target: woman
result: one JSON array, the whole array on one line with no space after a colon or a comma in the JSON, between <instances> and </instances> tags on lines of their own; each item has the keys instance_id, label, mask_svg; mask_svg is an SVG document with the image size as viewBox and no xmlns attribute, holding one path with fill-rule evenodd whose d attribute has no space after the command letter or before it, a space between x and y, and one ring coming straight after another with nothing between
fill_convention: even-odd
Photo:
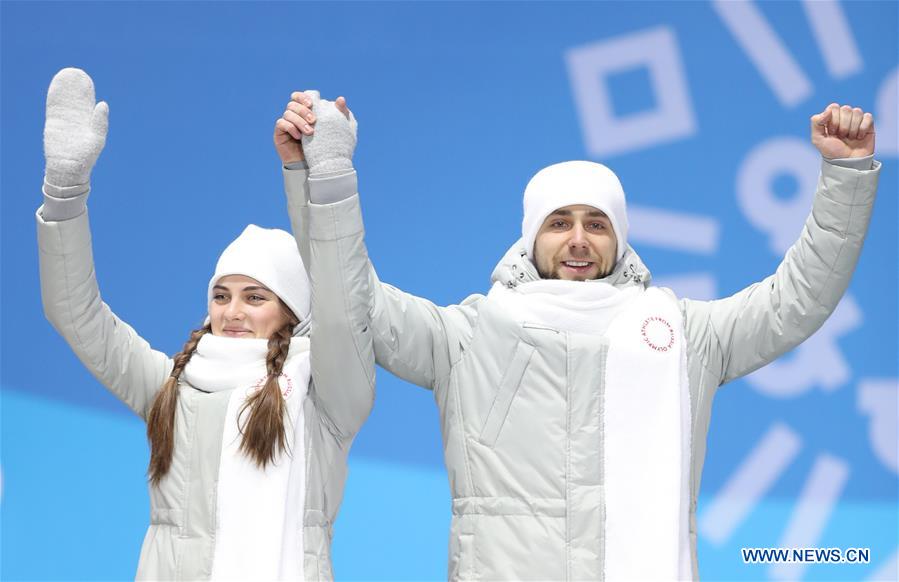
<instances>
[{"instance_id":1,"label":"woman","mask_svg":"<svg viewBox=\"0 0 899 582\"><path fill-rule=\"evenodd\" d=\"M315 580L332 578L330 562L331 528L342 496L349 445L371 409L374 370L327 364L347 348L371 354L369 335L353 333L343 316L324 311L328 325L319 327L314 351L310 351L310 329L322 311L310 305L309 281L294 238L285 232L250 226L222 253L208 288L209 309L206 324L192 332L182 351L170 358L152 348L101 301L94 273L86 203L90 173L106 141L108 108L104 102L95 105L93 83L84 71L66 68L55 76L48 92L45 136L46 168L43 205L37 213L42 295L46 315L92 373L146 422L151 449L150 470L151 521L141 553L137 579L268 579ZM301 201L306 177L300 140L286 146L276 125L276 149L293 170L285 169L285 184ZM302 203L290 205L292 223L299 225Z\"/></svg>"}]
</instances>

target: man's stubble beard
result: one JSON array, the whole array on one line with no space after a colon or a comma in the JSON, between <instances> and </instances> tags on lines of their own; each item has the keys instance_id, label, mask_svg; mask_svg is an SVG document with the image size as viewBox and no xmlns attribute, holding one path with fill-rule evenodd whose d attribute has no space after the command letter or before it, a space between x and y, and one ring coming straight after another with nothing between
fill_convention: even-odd
<instances>
[{"instance_id":1,"label":"man's stubble beard","mask_svg":"<svg viewBox=\"0 0 899 582\"><path fill-rule=\"evenodd\" d=\"M596 276L589 279L573 279L576 281L599 280L608 276L614 271L615 264L613 263L606 271L601 270ZM545 280L562 280L557 271L558 269L554 270L548 274L541 271L541 269L537 266L538 275ZM536 268L536 261L535 266Z\"/></svg>"}]
</instances>

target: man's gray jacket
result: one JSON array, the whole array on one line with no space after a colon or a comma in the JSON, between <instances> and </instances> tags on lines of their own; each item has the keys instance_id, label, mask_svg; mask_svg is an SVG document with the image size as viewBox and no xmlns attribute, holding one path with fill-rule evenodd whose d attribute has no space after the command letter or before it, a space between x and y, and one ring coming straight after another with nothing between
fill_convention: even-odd
<instances>
[{"instance_id":1,"label":"man's gray jacket","mask_svg":"<svg viewBox=\"0 0 899 582\"><path fill-rule=\"evenodd\" d=\"M372 334L377 363L407 381L433 390L440 413L445 459L451 486L453 515L449 545L449 578L455 580L602 580L604 575L603 429L599 421L604 385L599 368L608 347L600 336L573 333L513 320L503 307L477 294L459 304L443 308L379 282L366 254L355 174L321 181L310 179L310 235L318 249L328 249L329 268L315 282L314 297L343 303L358 334ZM693 576L697 578L695 514L713 397L719 386L759 368L800 343L817 330L836 307L852 276L870 219L880 166L867 160L868 171L824 162L812 211L801 234L773 275L727 298L714 301L679 300L684 319L691 409L690 538ZM532 263L514 246L495 269L492 279L510 285L539 278ZM616 285L649 284L649 274L634 252L628 252L608 280ZM337 202L316 205L317 200L334 200L334 190L345 189L347 197Z\"/></svg>"}]
</instances>

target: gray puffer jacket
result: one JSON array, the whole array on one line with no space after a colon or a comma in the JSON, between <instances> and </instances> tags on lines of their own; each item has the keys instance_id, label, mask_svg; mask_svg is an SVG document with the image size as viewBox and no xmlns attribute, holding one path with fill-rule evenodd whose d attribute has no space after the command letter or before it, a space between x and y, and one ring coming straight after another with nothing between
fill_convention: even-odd
<instances>
[{"instance_id":1,"label":"gray puffer jacket","mask_svg":"<svg viewBox=\"0 0 899 582\"><path fill-rule=\"evenodd\" d=\"M330 552L332 529L341 501L347 472L347 457L352 440L369 414L373 400L373 362L344 356L348 353L372 352L360 343L371 339L342 326L346 320L340 298L319 297L312 309L311 354L312 378L304 407L306 478L306 496L303 511L303 568L305 580L332 580ZM139 416L145 420L155 396L172 369L172 359L154 349L102 302L94 271L88 213L59 222L45 222L38 209L37 221L42 297L46 316L94 376ZM150 486L150 525L145 538L136 578L159 580L202 580L211 576L216 526L216 489L225 417L231 391L203 392L181 380L176 420L173 466L158 487ZM303 200L307 172L285 170L285 184L289 200ZM301 250L312 280L319 276L316 264L308 258L317 254L304 236ZM305 205L288 204L295 233L301 230Z\"/></svg>"},{"instance_id":2,"label":"gray puffer jacket","mask_svg":"<svg viewBox=\"0 0 899 582\"><path fill-rule=\"evenodd\" d=\"M348 197L336 203L310 205L310 232L316 244L332 248L339 258L316 283L315 294L341 293L361 335L371 327L378 364L405 380L433 390L440 413L446 463L453 499L449 554L449 578L455 580L603 580L604 573L603 429L599 420L604 386L597 366L608 347L599 336L574 333L515 321L502 306L474 294L458 305L442 307L379 282L361 244L363 229L354 176L333 179L327 189L344 188ZM719 386L765 365L809 337L831 314L847 287L858 258L871 214L880 165L866 160L869 171L824 162L811 214L800 236L773 275L727 298L714 301L680 300L685 329L691 411L690 538L693 576L697 578L695 514L713 398ZM535 268L516 245L506 254L492 277L510 286L538 278ZM634 252L628 252L608 280L616 285L649 285L649 273ZM318 185L309 181L313 203Z\"/></svg>"}]
</instances>

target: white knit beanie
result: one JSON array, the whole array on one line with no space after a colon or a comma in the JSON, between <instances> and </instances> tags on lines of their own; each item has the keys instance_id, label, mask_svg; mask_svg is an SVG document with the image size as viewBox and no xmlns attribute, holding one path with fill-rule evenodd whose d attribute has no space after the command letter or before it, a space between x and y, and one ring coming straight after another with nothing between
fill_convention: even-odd
<instances>
[{"instance_id":1,"label":"white knit beanie","mask_svg":"<svg viewBox=\"0 0 899 582\"><path fill-rule=\"evenodd\" d=\"M213 287L221 278L230 275L242 275L253 278L276 294L303 323L310 317L310 288L309 279L294 237L283 230L262 228L251 224L223 251L216 265L215 273L209 283L207 301L211 302L213 294Z\"/></svg>"},{"instance_id":2,"label":"white knit beanie","mask_svg":"<svg viewBox=\"0 0 899 582\"><path fill-rule=\"evenodd\" d=\"M528 183L523 198L524 212L522 235L528 258L533 260L534 246L537 234L545 219L554 211L565 206L582 204L593 207L605 213L610 219L617 241L616 261L621 259L626 249L628 224L624 191L618 178L607 166L587 161L568 161L549 166L539 171Z\"/></svg>"}]
</instances>

